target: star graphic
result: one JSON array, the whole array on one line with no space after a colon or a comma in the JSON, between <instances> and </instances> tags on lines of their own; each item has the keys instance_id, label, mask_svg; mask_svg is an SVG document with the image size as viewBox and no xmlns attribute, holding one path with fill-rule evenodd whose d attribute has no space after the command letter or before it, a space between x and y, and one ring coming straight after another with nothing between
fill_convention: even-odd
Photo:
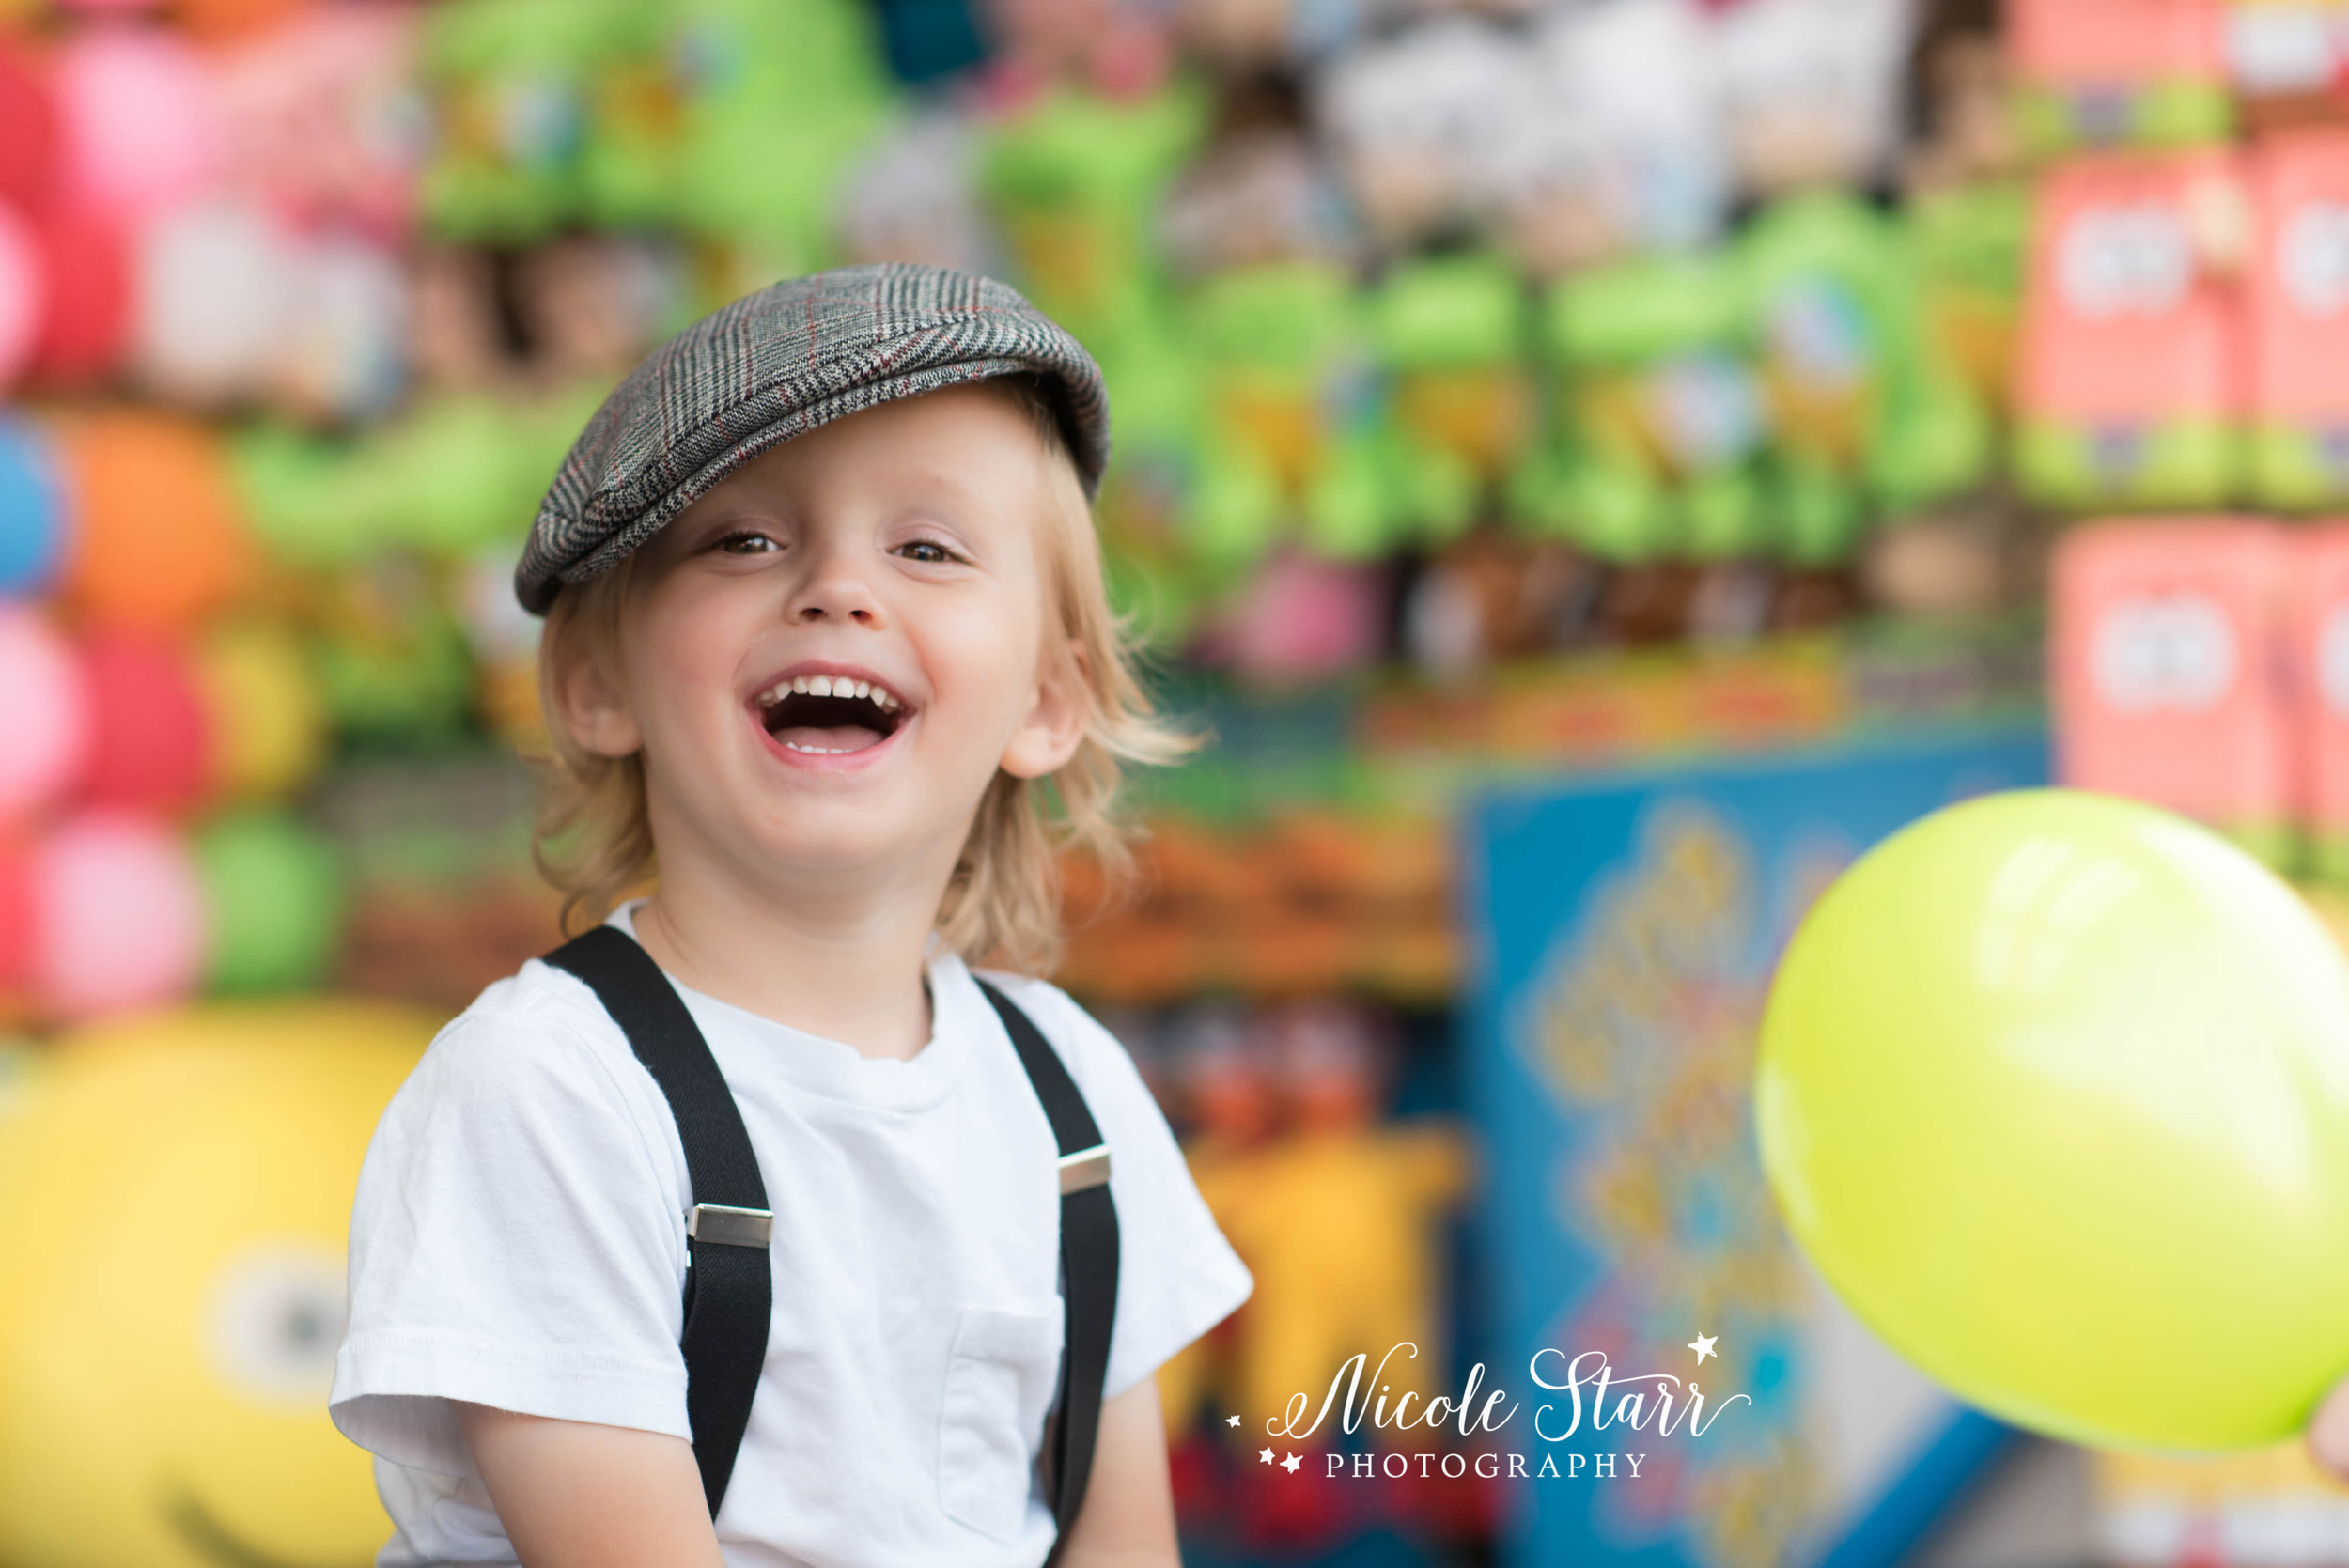
<instances>
[{"instance_id":1,"label":"star graphic","mask_svg":"<svg viewBox=\"0 0 2349 1568\"><path fill-rule=\"evenodd\" d=\"M1718 1336L1708 1336L1701 1333L1687 1346L1696 1353L1700 1365L1707 1357L1719 1354L1713 1349Z\"/></svg>"},{"instance_id":2,"label":"star graphic","mask_svg":"<svg viewBox=\"0 0 2349 1568\"><path fill-rule=\"evenodd\" d=\"M1299 1456L1291 1452L1282 1462L1282 1467L1293 1474L1299 1470L1301 1462Z\"/></svg>"},{"instance_id":3,"label":"star graphic","mask_svg":"<svg viewBox=\"0 0 2349 1568\"><path fill-rule=\"evenodd\" d=\"M1237 1428L1241 1423L1241 1419L1237 1413L1226 1417L1228 1426Z\"/></svg>"},{"instance_id":4,"label":"star graphic","mask_svg":"<svg viewBox=\"0 0 2349 1568\"><path fill-rule=\"evenodd\" d=\"M1259 1451L1260 1463L1268 1464L1274 1463L1274 1451L1268 1447Z\"/></svg>"}]
</instances>

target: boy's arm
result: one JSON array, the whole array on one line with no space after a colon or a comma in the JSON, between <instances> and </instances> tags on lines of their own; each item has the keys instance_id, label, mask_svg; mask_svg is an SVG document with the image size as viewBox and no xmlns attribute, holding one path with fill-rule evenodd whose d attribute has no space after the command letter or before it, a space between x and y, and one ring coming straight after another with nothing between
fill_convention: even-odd
<instances>
[{"instance_id":1,"label":"boy's arm","mask_svg":"<svg viewBox=\"0 0 2349 1568\"><path fill-rule=\"evenodd\" d=\"M1083 1503L1061 1560L1069 1568L1180 1568L1165 1438L1155 1376L1144 1376L1134 1387L1102 1404L1094 1455Z\"/></svg>"},{"instance_id":2,"label":"boy's arm","mask_svg":"<svg viewBox=\"0 0 2349 1568\"><path fill-rule=\"evenodd\" d=\"M459 1421L496 1512L523 1568L723 1568L692 1447L680 1438L656 1432L531 1416L462 1402L455 1404Z\"/></svg>"}]
</instances>

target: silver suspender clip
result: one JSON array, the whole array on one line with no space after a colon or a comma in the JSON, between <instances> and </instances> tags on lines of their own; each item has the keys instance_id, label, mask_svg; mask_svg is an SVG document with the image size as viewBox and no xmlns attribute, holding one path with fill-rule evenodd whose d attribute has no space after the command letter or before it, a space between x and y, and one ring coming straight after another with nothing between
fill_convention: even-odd
<instances>
[{"instance_id":1,"label":"silver suspender clip","mask_svg":"<svg viewBox=\"0 0 2349 1568\"><path fill-rule=\"evenodd\" d=\"M1104 1143L1061 1156L1058 1161L1060 1192L1065 1195L1109 1183L1111 1169L1110 1152Z\"/></svg>"},{"instance_id":2,"label":"silver suspender clip","mask_svg":"<svg viewBox=\"0 0 2349 1568\"><path fill-rule=\"evenodd\" d=\"M765 1249L771 1243L772 1211L697 1203L688 1215L687 1231L690 1237L708 1243Z\"/></svg>"}]
</instances>

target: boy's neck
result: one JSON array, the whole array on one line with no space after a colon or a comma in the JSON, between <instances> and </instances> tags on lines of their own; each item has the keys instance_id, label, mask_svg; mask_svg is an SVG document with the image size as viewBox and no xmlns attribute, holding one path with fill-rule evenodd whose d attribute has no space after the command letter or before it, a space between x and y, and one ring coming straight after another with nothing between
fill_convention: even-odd
<instances>
[{"instance_id":1,"label":"boy's neck","mask_svg":"<svg viewBox=\"0 0 2349 1568\"><path fill-rule=\"evenodd\" d=\"M674 885L666 879L632 915L638 940L663 970L684 986L801 1032L848 1045L869 1059L909 1060L926 1047L935 1025L926 979L926 950L933 923L880 909L848 924L804 930L723 886Z\"/></svg>"}]
</instances>

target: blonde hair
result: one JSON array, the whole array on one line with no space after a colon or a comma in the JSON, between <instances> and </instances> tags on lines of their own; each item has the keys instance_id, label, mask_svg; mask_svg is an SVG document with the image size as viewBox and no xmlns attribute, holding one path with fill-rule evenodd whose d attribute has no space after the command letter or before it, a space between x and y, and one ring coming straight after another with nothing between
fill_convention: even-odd
<instances>
[{"instance_id":1,"label":"blonde hair","mask_svg":"<svg viewBox=\"0 0 2349 1568\"><path fill-rule=\"evenodd\" d=\"M1156 767L1179 762L1208 737L1181 730L1157 712L1139 678L1144 654L1132 614L1117 615L1109 603L1099 543L1053 397L1036 378L1019 374L978 383L1014 397L1032 418L1045 449L1048 501L1038 523L1048 628L1056 621L1061 634L1043 637L1043 657L1051 679L1071 678L1086 707L1082 738L1070 761L1051 775L1029 781L999 769L983 795L935 920L943 940L969 963L1034 974L1051 973L1061 955L1062 856L1074 851L1093 860L1112 897L1130 887L1136 867L1128 841L1135 831L1112 811L1125 761ZM559 923L566 936L589 927L658 877L641 754L614 758L589 752L568 731L556 684L576 658L601 658L617 649L620 613L637 555L595 578L562 588L548 613L538 654L538 692L549 747L533 760L545 771L545 795L533 835L533 858L542 877L564 894Z\"/></svg>"}]
</instances>

